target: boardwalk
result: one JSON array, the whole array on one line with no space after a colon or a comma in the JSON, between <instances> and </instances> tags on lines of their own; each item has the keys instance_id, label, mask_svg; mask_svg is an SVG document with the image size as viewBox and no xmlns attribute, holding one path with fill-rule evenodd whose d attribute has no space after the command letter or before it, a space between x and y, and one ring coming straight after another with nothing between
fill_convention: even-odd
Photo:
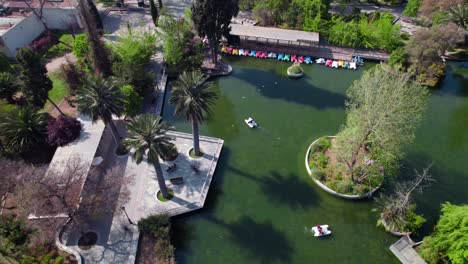
<instances>
[{"instance_id":1,"label":"boardwalk","mask_svg":"<svg viewBox=\"0 0 468 264\"><path fill-rule=\"evenodd\" d=\"M404 264L426 264L426 262L421 258L413 247L418 244L416 244L408 235L405 235L391 246L390 245L390 249L395 256Z\"/></svg>"}]
</instances>

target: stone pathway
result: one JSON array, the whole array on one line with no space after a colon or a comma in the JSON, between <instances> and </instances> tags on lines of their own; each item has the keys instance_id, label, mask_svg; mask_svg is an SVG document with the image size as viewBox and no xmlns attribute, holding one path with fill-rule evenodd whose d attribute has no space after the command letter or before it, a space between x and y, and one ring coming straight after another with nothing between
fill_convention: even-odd
<instances>
[{"instance_id":1,"label":"stone pathway","mask_svg":"<svg viewBox=\"0 0 468 264\"><path fill-rule=\"evenodd\" d=\"M60 70L62 64L65 64L67 59L71 62L74 63L76 62L76 57L70 52L71 53L67 53L61 57L56 58L52 60L46 64L46 68L48 73L49 74L53 73L59 70Z\"/></svg>"}]
</instances>

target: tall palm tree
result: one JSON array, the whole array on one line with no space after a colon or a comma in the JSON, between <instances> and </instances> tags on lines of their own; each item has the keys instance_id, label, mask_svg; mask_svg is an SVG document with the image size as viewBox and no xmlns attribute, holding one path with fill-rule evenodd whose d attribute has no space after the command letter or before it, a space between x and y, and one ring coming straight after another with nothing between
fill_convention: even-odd
<instances>
[{"instance_id":1,"label":"tall palm tree","mask_svg":"<svg viewBox=\"0 0 468 264\"><path fill-rule=\"evenodd\" d=\"M179 77L172 90L172 96L170 99L170 103L175 104L175 115L183 115L186 121L191 120L192 122L192 126L194 146L194 151L195 155L200 155L198 125L205 120L205 115L209 114L211 105L213 104L217 97L216 91L215 93L211 82L207 82L208 77L204 76L201 72L197 71L191 72L183 72Z\"/></svg>"},{"instance_id":2,"label":"tall palm tree","mask_svg":"<svg viewBox=\"0 0 468 264\"><path fill-rule=\"evenodd\" d=\"M448 10L446 15L442 20L445 22L452 22L458 26L466 30L467 29L468 21L468 4L459 4L457 5L452 7Z\"/></svg>"},{"instance_id":3,"label":"tall palm tree","mask_svg":"<svg viewBox=\"0 0 468 264\"><path fill-rule=\"evenodd\" d=\"M29 107L19 108L6 114L0 118L0 138L3 144L9 151L23 153L29 151L39 146L45 142L46 131L47 127L48 117L48 113L39 113Z\"/></svg>"},{"instance_id":4,"label":"tall palm tree","mask_svg":"<svg viewBox=\"0 0 468 264\"><path fill-rule=\"evenodd\" d=\"M99 119L100 119L111 128L115 141L118 146L118 150L120 151L124 149L121 142L119 133L113 121L112 115L119 117L123 114L124 108L124 97L113 80L105 79L101 76L95 77L90 76L82 87L77 92L77 96L78 110L82 113L91 117L94 123Z\"/></svg>"},{"instance_id":5,"label":"tall palm tree","mask_svg":"<svg viewBox=\"0 0 468 264\"><path fill-rule=\"evenodd\" d=\"M148 163L152 163L155 169L158 182L162 194L165 198L169 198L169 194L165 182L159 159L167 160L174 155L177 150L174 144L170 142L173 138L165 134L171 128L167 123L161 122L161 117L157 117L157 118L150 114L146 114L141 116L138 116L128 124L128 129L129 137L124 140L124 145L135 150L132 156L135 160L137 164L141 163L145 155Z\"/></svg>"}]
</instances>

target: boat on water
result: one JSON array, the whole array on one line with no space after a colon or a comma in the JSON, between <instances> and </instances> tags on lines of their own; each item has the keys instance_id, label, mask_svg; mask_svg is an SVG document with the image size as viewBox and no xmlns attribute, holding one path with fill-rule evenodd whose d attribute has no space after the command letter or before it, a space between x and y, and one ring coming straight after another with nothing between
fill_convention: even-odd
<instances>
[{"instance_id":1,"label":"boat on water","mask_svg":"<svg viewBox=\"0 0 468 264\"><path fill-rule=\"evenodd\" d=\"M328 231L328 225L319 225L311 228L311 231L314 232L314 236L317 237L326 236L331 234L332 233L329 229ZM318 227L320 227L320 231L319 229Z\"/></svg>"},{"instance_id":2,"label":"boat on water","mask_svg":"<svg viewBox=\"0 0 468 264\"><path fill-rule=\"evenodd\" d=\"M250 128L254 128L258 126L258 125L250 116L249 118L244 120L248 127L249 126Z\"/></svg>"}]
</instances>

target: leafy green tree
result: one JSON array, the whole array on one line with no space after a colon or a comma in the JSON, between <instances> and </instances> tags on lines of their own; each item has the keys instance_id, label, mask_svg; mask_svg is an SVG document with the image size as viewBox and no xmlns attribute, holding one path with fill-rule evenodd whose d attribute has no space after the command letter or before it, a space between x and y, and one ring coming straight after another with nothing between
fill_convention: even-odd
<instances>
[{"instance_id":1,"label":"leafy green tree","mask_svg":"<svg viewBox=\"0 0 468 264\"><path fill-rule=\"evenodd\" d=\"M304 19L304 1L302 0L293 0L289 5L289 6L286 12L283 17L284 21L288 28L296 29L301 30L303 29Z\"/></svg>"},{"instance_id":2,"label":"leafy green tree","mask_svg":"<svg viewBox=\"0 0 468 264\"><path fill-rule=\"evenodd\" d=\"M283 12L288 9L289 1L287 0L263 0L258 2L255 6L253 10L254 16L260 21L262 25L273 25L275 26L282 23Z\"/></svg>"},{"instance_id":3,"label":"leafy green tree","mask_svg":"<svg viewBox=\"0 0 468 264\"><path fill-rule=\"evenodd\" d=\"M360 80L354 82L347 92L347 114L346 123L342 130L337 134L336 141L332 148L334 153L339 161L345 164L351 178L354 182L361 182L374 175L376 171L367 171L367 167L358 166L358 160L363 160L363 150L369 147L373 154L374 164L385 164L384 170L390 169L392 163L393 164L404 156L403 148L414 140L414 132L424 112L429 94L427 90L411 80L410 74L401 72L388 68L384 65L375 67L365 72Z\"/></svg>"},{"instance_id":4,"label":"leafy green tree","mask_svg":"<svg viewBox=\"0 0 468 264\"><path fill-rule=\"evenodd\" d=\"M8 72L0 72L0 98L5 99L11 104L15 103L15 97L14 99L15 94L19 91L19 87L18 87L15 75L12 74Z\"/></svg>"},{"instance_id":5,"label":"leafy green tree","mask_svg":"<svg viewBox=\"0 0 468 264\"><path fill-rule=\"evenodd\" d=\"M403 70L405 70L408 68L409 64L409 56L407 51L402 47L395 49L390 55L388 62L392 67L399 68Z\"/></svg>"},{"instance_id":6,"label":"leafy green tree","mask_svg":"<svg viewBox=\"0 0 468 264\"><path fill-rule=\"evenodd\" d=\"M213 90L212 82L207 82L207 77L197 71L192 72L185 72L181 74L172 89L172 95L170 99L170 102L175 105L175 115L183 115L186 121L191 120L192 122L192 126L194 146L194 151L195 155L200 155L199 136L198 125L205 120L205 116L210 112L210 108L213 104L217 97L217 95Z\"/></svg>"},{"instance_id":7,"label":"leafy green tree","mask_svg":"<svg viewBox=\"0 0 468 264\"><path fill-rule=\"evenodd\" d=\"M19 50L16 57L19 65L19 73L18 82L21 88L21 90L30 104L35 107L42 108L47 100L59 111L61 115L64 115L60 108L49 98L48 93L52 88L52 82L47 75L46 67L41 62L41 55L29 49L24 48Z\"/></svg>"},{"instance_id":8,"label":"leafy green tree","mask_svg":"<svg viewBox=\"0 0 468 264\"><path fill-rule=\"evenodd\" d=\"M142 89L147 87L153 84L154 76L147 69L156 48L156 36L153 31L149 31L137 29L129 28L128 32L121 34L119 41L114 43L111 48L114 50L114 58L113 71L115 75L122 83L131 84Z\"/></svg>"},{"instance_id":9,"label":"leafy green tree","mask_svg":"<svg viewBox=\"0 0 468 264\"><path fill-rule=\"evenodd\" d=\"M328 10L329 8L329 0L322 1L324 0L304 0L304 21L303 30L308 31L318 32L322 33L327 31L327 22L329 18Z\"/></svg>"},{"instance_id":10,"label":"leafy green tree","mask_svg":"<svg viewBox=\"0 0 468 264\"><path fill-rule=\"evenodd\" d=\"M177 19L172 16L168 15L161 18L159 24L162 31L164 40L163 47L166 62L168 66L168 71L171 73L176 73L199 68L203 60L203 50L200 42L195 42L193 39L194 35L192 32L190 23L185 19Z\"/></svg>"},{"instance_id":11,"label":"leafy green tree","mask_svg":"<svg viewBox=\"0 0 468 264\"><path fill-rule=\"evenodd\" d=\"M143 103L143 97L138 94L135 90L135 88L131 85L125 85L120 88L120 92L123 94L124 98L124 113L126 116L133 117L137 115L140 111L142 109Z\"/></svg>"},{"instance_id":12,"label":"leafy green tree","mask_svg":"<svg viewBox=\"0 0 468 264\"><path fill-rule=\"evenodd\" d=\"M115 141L118 146L118 151L123 151L123 147L120 139L120 135L113 121L113 115L119 117L123 115L125 102L124 97L116 85L114 81L99 76L97 77L92 77L88 78L84 85L78 90L77 95L78 110L83 114L90 116L94 123L99 119L111 128Z\"/></svg>"},{"instance_id":13,"label":"leafy green tree","mask_svg":"<svg viewBox=\"0 0 468 264\"><path fill-rule=\"evenodd\" d=\"M455 24L459 27L464 29L467 30L468 22L468 3L463 3L465 4L459 4L450 8L442 19L441 21L444 22L451 22Z\"/></svg>"},{"instance_id":14,"label":"leafy green tree","mask_svg":"<svg viewBox=\"0 0 468 264\"><path fill-rule=\"evenodd\" d=\"M430 264L444 263L461 264L468 262L468 205L454 205L448 202L442 204L441 215L434 232L430 235L424 238L424 242L421 244L420 251L421 256Z\"/></svg>"},{"instance_id":15,"label":"leafy green tree","mask_svg":"<svg viewBox=\"0 0 468 264\"><path fill-rule=\"evenodd\" d=\"M156 27L158 26L159 13L155 3L154 0L150 0L150 11L152 19L153 22Z\"/></svg>"},{"instance_id":16,"label":"leafy green tree","mask_svg":"<svg viewBox=\"0 0 468 264\"><path fill-rule=\"evenodd\" d=\"M210 42L210 46L212 54L213 62L217 64L217 54L219 47L219 43L222 37L228 35L230 31L230 24L232 17L237 15L239 10L238 0L219 0L215 1L209 0L197 0L193 3L192 10L192 19L199 36L207 36Z\"/></svg>"},{"instance_id":17,"label":"leafy green tree","mask_svg":"<svg viewBox=\"0 0 468 264\"><path fill-rule=\"evenodd\" d=\"M48 113L40 113L35 111L30 107L24 107L22 108L18 108L5 114L0 119L0 138L3 145L9 152L15 152L24 153L34 149L43 145L44 144L46 137Z\"/></svg>"},{"instance_id":18,"label":"leafy green tree","mask_svg":"<svg viewBox=\"0 0 468 264\"><path fill-rule=\"evenodd\" d=\"M409 0L402 14L405 16L414 17L416 17L420 6L421 4L421 0Z\"/></svg>"},{"instance_id":19,"label":"leafy green tree","mask_svg":"<svg viewBox=\"0 0 468 264\"><path fill-rule=\"evenodd\" d=\"M78 9L86 32L88 36L88 40L91 48L90 51L91 56L90 56L94 69L96 76L102 75L106 78L112 74L112 63L110 59L110 55L108 50L105 46L101 39L101 35L102 31L98 26L103 23L98 21L100 20L99 14L96 15L94 11L95 8L94 3L91 7L92 1L90 0L80 0L78 5Z\"/></svg>"},{"instance_id":20,"label":"leafy green tree","mask_svg":"<svg viewBox=\"0 0 468 264\"><path fill-rule=\"evenodd\" d=\"M147 162L153 164L156 174L160 190L163 197L170 198L159 159L167 160L174 155L177 150L175 146L172 142L173 138L166 135L166 132L170 129L169 125L161 121L161 117L155 117L149 113L141 116L138 116L128 124L128 131L129 137L124 140L124 144L126 147L133 148L134 152L132 156L135 160L137 164L141 163L145 156Z\"/></svg>"}]
</instances>

